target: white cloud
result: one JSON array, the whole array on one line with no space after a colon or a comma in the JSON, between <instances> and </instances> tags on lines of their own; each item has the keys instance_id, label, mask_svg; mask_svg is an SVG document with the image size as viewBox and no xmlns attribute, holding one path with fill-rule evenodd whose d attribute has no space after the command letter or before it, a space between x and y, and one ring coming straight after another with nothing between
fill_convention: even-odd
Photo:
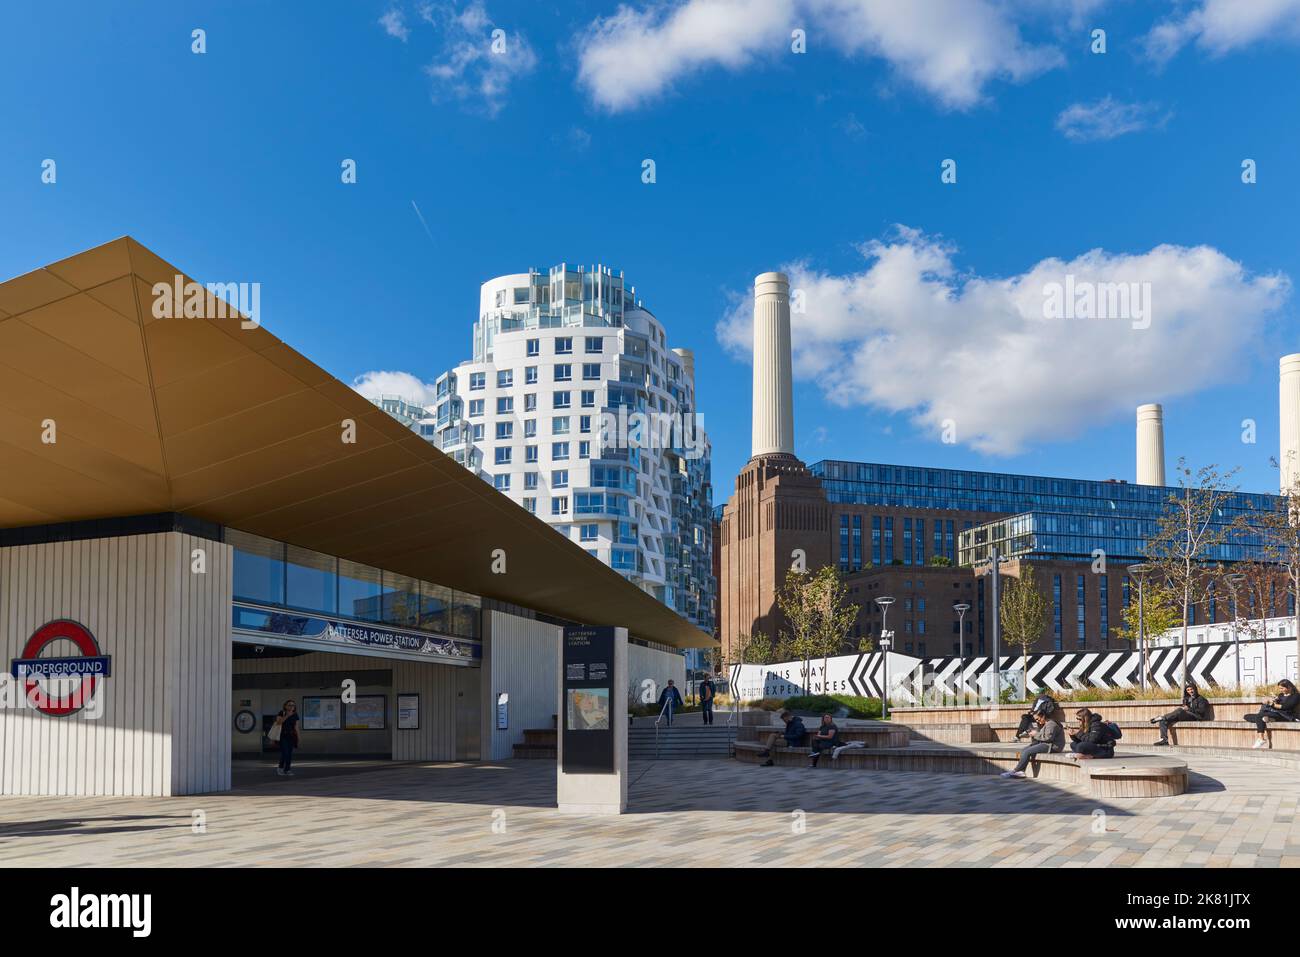
<instances>
[{"instance_id":1,"label":"white cloud","mask_svg":"<svg viewBox=\"0 0 1300 957\"><path fill-rule=\"evenodd\" d=\"M1158 105L1153 103L1124 103L1107 96L1091 104L1081 103L1072 104L1057 116L1056 126L1067 138L1079 141L1092 141L1109 140L1128 133L1137 132L1154 125L1161 126L1168 120L1169 116L1157 117Z\"/></svg>"},{"instance_id":2,"label":"white cloud","mask_svg":"<svg viewBox=\"0 0 1300 957\"><path fill-rule=\"evenodd\" d=\"M409 39L410 29L405 25L405 17L401 10L394 8L386 12L378 21L389 36L399 39L404 43Z\"/></svg>"},{"instance_id":3,"label":"white cloud","mask_svg":"<svg viewBox=\"0 0 1300 957\"><path fill-rule=\"evenodd\" d=\"M504 107L512 82L536 69L538 58L524 33L502 29L502 37L493 37L496 27L482 0L472 0L461 8L455 3L422 3L417 8L418 17L441 33L442 46L437 56L423 69L432 81L434 99L449 99L476 106L493 117ZM410 34L402 10L394 6L379 21L389 35L406 42Z\"/></svg>"},{"instance_id":4,"label":"white cloud","mask_svg":"<svg viewBox=\"0 0 1300 957\"><path fill-rule=\"evenodd\" d=\"M425 382L410 373L399 371L367 371L353 380L352 388L368 399L372 400L382 395L396 395L408 402L426 406L434 406L436 399L436 392L434 384Z\"/></svg>"},{"instance_id":5,"label":"white cloud","mask_svg":"<svg viewBox=\"0 0 1300 957\"><path fill-rule=\"evenodd\" d=\"M1201 0L1193 6L1155 25L1145 39L1146 50L1153 59L1162 63L1173 57L1186 45L1194 42L1197 47L1213 56L1221 56L1258 42L1271 39L1300 40L1300 0Z\"/></svg>"},{"instance_id":6,"label":"white cloud","mask_svg":"<svg viewBox=\"0 0 1300 957\"><path fill-rule=\"evenodd\" d=\"M794 17L794 0L687 0L671 6L651 5L640 10L621 4L613 16L596 19L580 47L579 82L586 87L597 104L614 111L632 108L663 93L677 78L718 65L733 70L746 66L760 53L773 54L787 44Z\"/></svg>"},{"instance_id":7,"label":"white cloud","mask_svg":"<svg viewBox=\"0 0 1300 957\"><path fill-rule=\"evenodd\" d=\"M1092 250L1069 261L1046 259L1010 279L961 274L954 262L955 249L941 240L901 226L893 237L861 246L865 262L860 271L836 276L797 262L786 267L793 289L802 290L806 309L792 317L795 376L819 383L829 400L844 407L860 406L909 415L915 428L939 440L948 419L955 423L957 441L986 453L1014 454L1034 440L1064 440L1091 426L1131 412L1137 404L1185 395L1243 374L1248 348L1290 291L1286 275L1255 275L1214 248L1161 245L1139 255ZM1151 318L1148 329L1126 319L1049 319L1044 304L1048 283L1064 283L1068 274L1078 283L1150 282ZM718 339L733 353L748 358L752 344L752 301L739 301L717 326Z\"/></svg>"},{"instance_id":8,"label":"white cloud","mask_svg":"<svg viewBox=\"0 0 1300 957\"><path fill-rule=\"evenodd\" d=\"M915 84L949 108L966 109L982 101L986 84L998 78L1018 83L1064 62L1058 47L1028 43L1020 34L1021 21L1055 17L1062 27L1096 4L1091 0L1049 3L1038 0L723 0L677 0L673 4L621 5L613 16L597 19L580 45L579 80L597 104L612 111L632 109L665 93L676 81L709 68L740 70L761 58L789 54L793 28L808 30L810 50L824 42L846 55L864 54L886 60L905 81Z\"/></svg>"}]
</instances>

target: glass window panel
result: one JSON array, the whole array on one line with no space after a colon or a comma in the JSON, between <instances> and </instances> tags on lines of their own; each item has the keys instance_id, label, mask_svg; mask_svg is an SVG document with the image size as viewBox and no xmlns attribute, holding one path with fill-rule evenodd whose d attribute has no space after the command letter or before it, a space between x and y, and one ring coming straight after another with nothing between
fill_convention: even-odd
<instances>
[{"instance_id":1,"label":"glass window panel","mask_svg":"<svg viewBox=\"0 0 1300 957\"><path fill-rule=\"evenodd\" d=\"M284 605L284 544L232 529L226 529L224 540L234 548L233 565L233 595L237 599L275 605Z\"/></svg>"},{"instance_id":2,"label":"glass window panel","mask_svg":"<svg viewBox=\"0 0 1300 957\"><path fill-rule=\"evenodd\" d=\"M363 621L380 621L382 587L380 571L372 567L340 559L338 581L339 613Z\"/></svg>"},{"instance_id":3,"label":"glass window panel","mask_svg":"<svg viewBox=\"0 0 1300 957\"><path fill-rule=\"evenodd\" d=\"M420 614L420 584L418 580L388 572L383 572L383 594L382 607L384 623L405 628L414 628L418 626Z\"/></svg>"},{"instance_id":4,"label":"glass window panel","mask_svg":"<svg viewBox=\"0 0 1300 957\"><path fill-rule=\"evenodd\" d=\"M336 560L331 556L290 545L287 549L288 559L286 568L287 590L287 604L291 607L336 615Z\"/></svg>"},{"instance_id":5,"label":"glass window panel","mask_svg":"<svg viewBox=\"0 0 1300 957\"><path fill-rule=\"evenodd\" d=\"M477 639L480 635L481 599L477 596L457 591L454 594L454 603L452 609L452 633L461 637Z\"/></svg>"},{"instance_id":6,"label":"glass window panel","mask_svg":"<svg viewBox=\"0 0 1300 957\"><path fill-rule=\"evenodd\" d=\"M450 633L450 612L453 596L451 589L426 582L420 582L420 611L418 627L423 630L445 633Z\"/></svg>"}]
</instances>

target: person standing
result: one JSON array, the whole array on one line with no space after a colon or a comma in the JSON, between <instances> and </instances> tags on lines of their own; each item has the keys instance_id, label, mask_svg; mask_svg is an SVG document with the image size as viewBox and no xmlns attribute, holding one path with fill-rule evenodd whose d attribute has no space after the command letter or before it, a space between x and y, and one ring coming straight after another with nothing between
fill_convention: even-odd
<instances>
[{"instance_id":1,"label":"person standing","mask_svg":"<svg viewBox=\"0 0 1300 957\"><path fill-rule=\"evenodd\" d=\"M680 709L683 705L683 700L679 691L676 687L673 680L669 679L666 686L661 694L658 702L661 714L666 714L667 724L672 725L674 709Z\"/></svg>"},{"instance_id":2,"label":"person standing","mask_svg":"<svg viewBox=\"0 0 1300 957\"><path fill-rule=\"evenodd\" d=\"M276 773L282 776L294 776L291 767L294 748L299 744L299 730L300 720L296 710L296 703L291 699L285 701L275 720L275 726L279 728L280 761Z\"/></svg>"},{"instance_id":3,"label":"person standing","mask_svg":"<svg viewBox=\"0 0 1300 957\"><path fill-rule=\"evenodd\" d=\"M716 689L711 679L708 677L699 685L698 692L701 704L702 722L706 725L713 725L713 708Z\"/></svg>"}]
</instances>

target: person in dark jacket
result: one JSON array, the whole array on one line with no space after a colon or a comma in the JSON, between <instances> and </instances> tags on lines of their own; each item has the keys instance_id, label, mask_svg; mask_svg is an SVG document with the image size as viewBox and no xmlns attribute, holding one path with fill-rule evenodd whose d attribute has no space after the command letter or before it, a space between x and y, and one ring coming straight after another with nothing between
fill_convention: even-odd
<instances>
[{"instance_id":1,"label":"person in dark jacket","mask_svg":"<svg viewBox=\"0 0 1300 957\"><path fill-rule=\"evenodd\" d=\"M701 705L702 719L703 724L708 725L713 724L713 708L716 695L716 688L711 678L707 678L698 686L698 694Z\"/></svg>"},{"instance_id":2,"label":"person in dark jacket","mask_svg":"<svg viewBox=\"0 0 1300 957\"><path fill-rule=\"evenodd\" d=\"M1168 729L1170 725L1184 721L1197 721L1206 720L1209 715L1209 701L1199 694L1199 690L1194 682L1188 682L1185 687L1181 705L1177 709L1159 717L1151 719L1151 723L1160 725L1160 738L1154 745L1168 746Z\"/></svg>"},{"instance_id":3,"label":"person in dark jacket","mask_svg":"<svg viewBox=\"0 0 1300 957\"><path fill-rule=\"evenodd\" d=\"M774 762L771 756L773 750L779 737L784 737L787 747L794 749L801 747L807 732L801 718L787 710L782 712L780 716L785 725L784 731L768 735L764 750L759 753L768 759L761 766L773 766Z\"/></svg>"},{"instance_id":4,"label":"person in dark jacket","mask_svg":"<svg viewBox=\"0 0 1300 957\"><path fill-rule=\"evenodd\" d=\"M279 739L280 759L277 769L277 774L283 776L294 776L291 766L294 748L299 744L299 716L296 710L296 703L291 699L285 701L275 720L275 725L279 727Z\"/></svg>"},{"instance_id":5,"label":"person in dark jacket","mask_svg":"<svg viewBox=\"0 0 1300 957\"><path fill-rule=\"evenodd\" d=\"M1019 740L1024 737L1029 735L1036 725L1035 719L1037 715L1042 714L1048 717L1052 717L1059 707L1055 699L1046 693L1041 693L1037 697L1029 710L1022 714L1019 723L1015 736L1015 740Z\"/></svg>"},{"instance_id":6,"label":"person in dark jacket","mask_svg":"<svg viewBox=\"0 0 1300 957\"><path fill-rule=\"evenodd\" d=\"M666 686L659 697L658 702L661 714L666 716L667 725L672 726L674 710L679 709L684 705L680 692L676 687L673 680L669 679Z\"/></svg>"},{"instance_id":7,"label":"person in dark jacket","mask_svg":"<svg viewBox=\"0 0 1300 957\"><path fill-rule=\"evenodd\" d=\"M1071 749L1078 759L1114 758L1114 738L1100 715L1084 708L1076 712L1078 723L1075 731L1071 733Z\"/></svg>"},{"instance_id":8,"label":"person in dark jacket","mask_svg":"<svg viewBox=\"0 0 1300 957\"><path fill-rule=\"evenodd\" d=\"M1057 753L1063 751L1065 742L1065 732L1060 724L1046 714L1040 712L1032 716L1037 728L1031 736L1031 743L1020 752L1018 763L1013 770L1002 772L1001 776L1005 778L1024 778L1026 768L1034 756L1041 753Z\"/></svg>"},{"instance_id":9,"label":"person in dark jacket","mask_svg":"<svg viewBox=\"0 0 1300 957\"><path fill-rule=\"evenodd\" d=\"M1259 712L1244 714L1244 719L1255 724L1259 736L1251 748L1260 748L1268 746L1266 721L1293 721L1300 720L1300 695L1294 683L1287 679L1282 679L1278 685L1278 695L1269 703L1262 706Z\"/></svg>"},{"instance_id":10,"label":"person in dark jacket","mask_svg":"<svg viewBox=\"0 0 1300 957\"><path fill-rule=\"evenodd\" d=\"M811 742L810 767L817 767L820 756L824 751L832 750L841 744L838 734L838 727L834 724L832 714L823 714L819 728L814 732Z\"/></svg>"}]
</instances>

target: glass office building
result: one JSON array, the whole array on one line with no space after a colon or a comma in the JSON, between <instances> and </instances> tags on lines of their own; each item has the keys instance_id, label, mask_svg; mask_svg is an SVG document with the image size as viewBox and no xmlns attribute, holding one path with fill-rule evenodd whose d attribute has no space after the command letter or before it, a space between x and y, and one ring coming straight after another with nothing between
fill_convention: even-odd
<instances>
[{"instance_id":1,"label":"glass office building","mask_svg":"<svg viewBox=\"0 0 1300 957\"><path fill-rule=\"evenodd\" d=\"M1100 548L1112 561L1136 561L1142 559L1145 542L1155 533L1160 515L1168 509L1170 497L1182 493L1180 488L1138 485L1120 481L1103 481L825 460L809 467L821 480L831 503L1007 513L1007 518L960 530L957 561L961 565L984 559L995 543L1004 554L1068 560L1092 560ZM1262 493L1234 492L1227 496L1216 520L1225 526L1245 514L1275 510L1278 497ZM1212 560L1235 561L1258 556L1258 538L1239 536L1215 549Z\"/></svg>"}]
</instances>

